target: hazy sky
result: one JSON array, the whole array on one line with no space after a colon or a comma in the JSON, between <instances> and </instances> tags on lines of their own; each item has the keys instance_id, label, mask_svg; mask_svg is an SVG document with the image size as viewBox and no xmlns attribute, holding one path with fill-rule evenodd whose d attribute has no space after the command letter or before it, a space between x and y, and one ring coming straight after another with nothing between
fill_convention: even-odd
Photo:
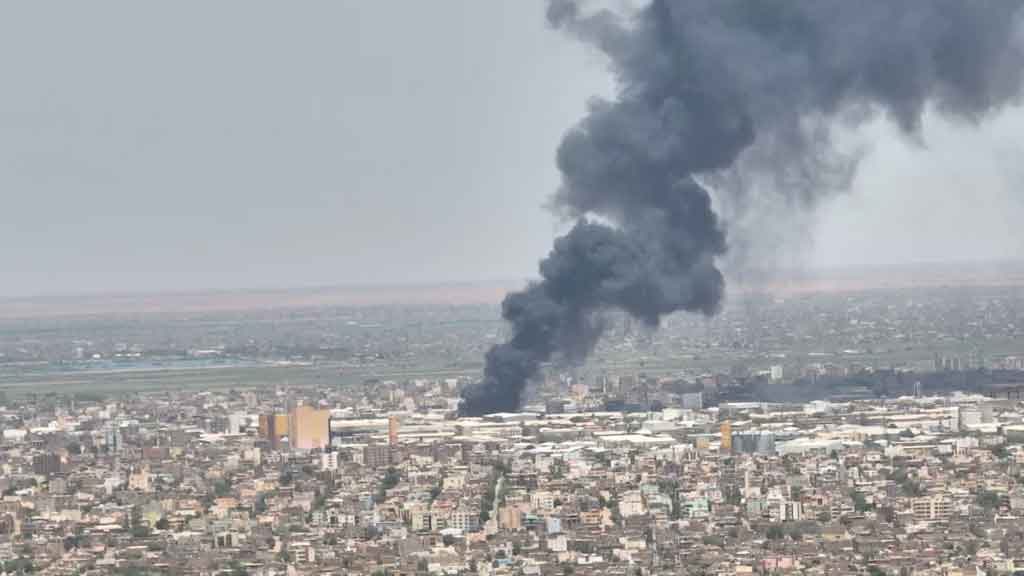
<instances>
[{"instance_id":1,"label":"hazy sky","mask_svg":"<svg viewBox=\"0 0 1024 576\"><path fill-rule=\"evenodd\" d=\"M546 28L542 0L346 1L289 3L244 2L10 2L0 7L0 258L0 296L361 283L407 283L518 278L531 275L561 224L543 205L559 181L552 156L563 131L582 115L588 96L611 91L601 58ZM1021 150L1024 113L1015 109L974 132L933 121L926 126L927 148L910 143L878 122L866 131L872 146L852 194L824 205L814 230L815 243L797 249L810 266L1018 256L1024 246Z\"/></svg>"}]
</instances>

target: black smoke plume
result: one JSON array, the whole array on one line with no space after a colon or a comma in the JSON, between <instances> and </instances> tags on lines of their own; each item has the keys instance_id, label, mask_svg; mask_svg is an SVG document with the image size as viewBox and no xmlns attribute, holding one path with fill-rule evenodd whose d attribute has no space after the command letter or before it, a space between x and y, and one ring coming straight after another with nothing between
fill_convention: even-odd
<instances>
[{"instance_id":1,"label":"black smoke plume","mask_svg":"<svg viewBox=\"0 0 1024 576\"><path fill-rule=\"evenodd\" d=\"M488 351L483 382L464 391L461 412L467 416L518 409L525 384L551 359L580 360L592 350L602 332L601 311L616 307L654 327L665 314L682 310L714 315L723 297L724 279L715 262L727 251L726 235L704 184L720 178L733 184L714 191L723 205L744 205L756 191L746 181L770 178L785 202L808 203L832 185L836 166L853 167L832 144L831 128L856 126L880 112L907 134L917 136L926 108L972 123L1019 98L1022 86L1022 0L654 0L629 17L591 9L576 0L549 0L548 23L604 53L618 86L613 100L592 100L588 114L564 137L556 157L563 179L554 204L578 222L540 264L541 280L505 298L502 315L511 324L512 338Z\"/></svg>"}]
</instances>

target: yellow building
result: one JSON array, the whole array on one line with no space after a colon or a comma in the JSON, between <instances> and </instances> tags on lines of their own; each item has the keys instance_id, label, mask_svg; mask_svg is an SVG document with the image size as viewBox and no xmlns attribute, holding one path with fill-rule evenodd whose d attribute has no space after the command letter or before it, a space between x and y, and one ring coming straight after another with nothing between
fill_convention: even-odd
<instances>
[{"instance_id":1,"label":"yellow building","mask_svg":"<svg viewBox=\"0 0 1024 576\"><path fill-rule=\"evenodd\" d=\"M309 450L323 448L329 446L329 420L330 414L329 410L319 410L307 405L298 406L291 412L289 420L289 444L294 449Z\"/></svg>"},{"instance_id":2,"label":"yellow building","mask_svg":"<svg viewBox=\"0 0 1024 576\"><path fill-rule=\"evenodd\" d=\"M290 430L289 414L266 414L259 417L259 433L260 437L266 439L270 444L272 448L279 448L283 438L288 435Z\"/></svg>"},{"instance_id":3,"label":"yellow building","mask_svg":"<svg viewBox=\"0 0 1024 576\"><path fill-rule=\"evenodd\" d=\"M732 436L731 421L723 421L720 426L720 449L724 452L732 452Z\"/></svg>"}]
</instances>

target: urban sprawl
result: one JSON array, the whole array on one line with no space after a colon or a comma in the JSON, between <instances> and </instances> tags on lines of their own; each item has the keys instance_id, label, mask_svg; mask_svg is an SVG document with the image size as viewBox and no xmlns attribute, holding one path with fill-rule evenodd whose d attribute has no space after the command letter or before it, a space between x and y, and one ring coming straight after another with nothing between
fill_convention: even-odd
<instances>
[{"instance_id":1,"label":"urban sprawl","mask_svg":"<svg viewBox=\"0 0 1024 576\"><path fill-rule=\"evenodd\" d=\"M1014 354L1016 293L944 294L767 302L759 311L730 312L687 333L687 318L655 334L613 331L588 367L548 367L520 412L458 418L459 393L475 380L452 362L500 337L493 325L466 321L439 353L430 328L411 329L339 314L337 327L318 325L316 333L338 344L334 349L304 342L308 350L274 358L274 340L239 336L264 353L247 356L264 362L324 363L322 382L173 387L98 392L76 389L8 387L0 400L0 574L99 574L632 575L863 574L968 576L1010 574L1024 567L1024 412L1019 357ZM40 323L19 323L21 340L7 336L4 382L40 377L41 369L88 376L88 363L139 362L154 344L116 343L90 323L97 336L52 344ZM449 363L429 370L453 374L424 377L362 377L358 384L342 383L340 374L359 366L401 363L390 338L405 331L422 339L396 347L409 357L427 350ZM182 362L208 356L240 359L243 354L206 336L179 355ZM677 351L685 364L723 357L720 369L673 368L666 350ZM57 357L32 359L33 350L60 350ZM103 363L105 379L120 374ZM86 329L73 323L61 335Z\"/></svg>"}]
</instances>

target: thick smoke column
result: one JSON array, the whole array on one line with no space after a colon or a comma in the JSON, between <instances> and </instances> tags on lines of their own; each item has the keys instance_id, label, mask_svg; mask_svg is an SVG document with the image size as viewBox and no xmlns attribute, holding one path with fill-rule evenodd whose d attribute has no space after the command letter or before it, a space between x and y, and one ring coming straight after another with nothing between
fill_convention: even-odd
<instances>
[{"instance_id":1,"label":"thick smoke column","mask_svg":"<svg viewBox=\"0 0 1024 576\"><path fill-rule=\"evenodd\" d=\"M563 139L556 158L563 180L554 203L578 221L540 264L541 279L503 302L503 315L513 328L510 340L488 351L483 382L465 391L461 410L466 416L518 409L525 385L552 357L579 361L592 350L602 332L601 311L617 307L654 327L665 314L682 310L714 315L722 301L724 281L715 261L727 251L726 235L703 183L727 176L730 182L770 177L786 202L809 203L832 184L835 166L849 166L831 144L831 127L856 125L882 112L906 133L917 134L926 107L973 123L1020 97L1022 68L1022 0L975 1L971 0L655 0L627 19L607 11L586 12L577 0L550 0L548 22L605 53L619 88L613 101L593 100L585 117ZM716 191L722 204L743 205L754 192L750 186L728 186Z\"/></svg>"}]
</instances>

